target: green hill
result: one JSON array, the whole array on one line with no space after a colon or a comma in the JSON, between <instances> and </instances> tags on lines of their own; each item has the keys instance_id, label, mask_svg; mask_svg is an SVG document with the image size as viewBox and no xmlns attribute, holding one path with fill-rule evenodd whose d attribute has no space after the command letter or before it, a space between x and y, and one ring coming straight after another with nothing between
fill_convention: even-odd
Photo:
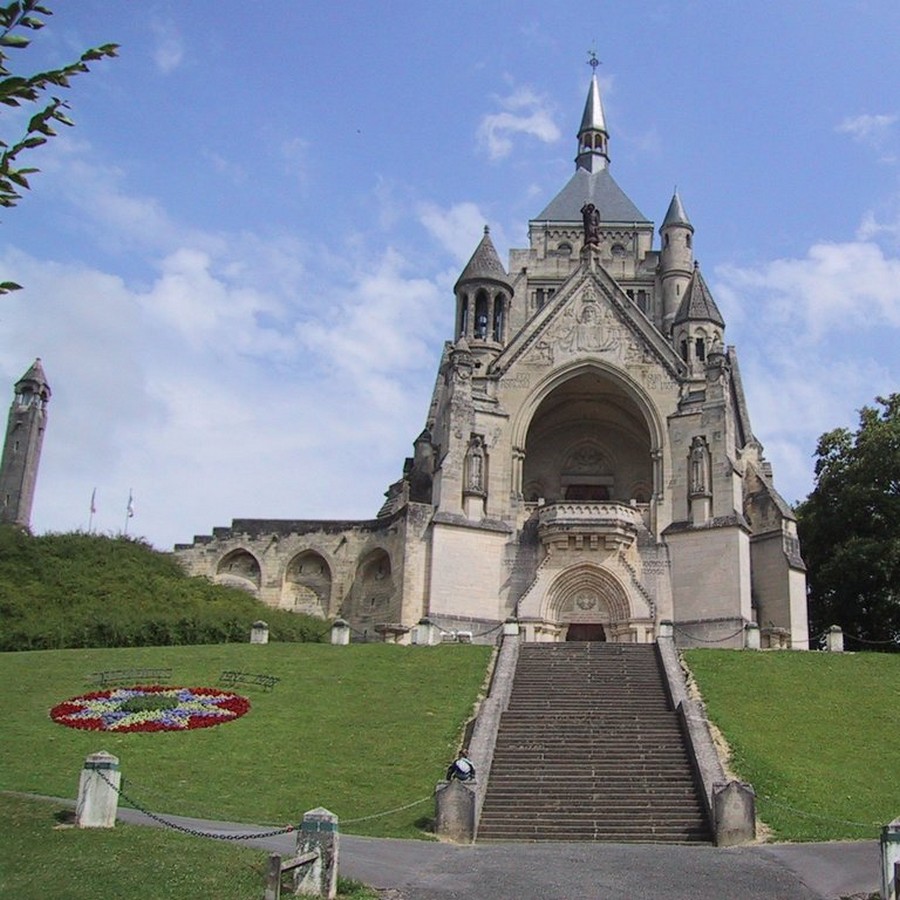
<instances>
[{"instance_id":1,"label":"green hill","mask_svg":"<svg viewBox=\"0 0 900 900\"><path fill-rule=\"evenodd\" d=\"M896 736L900 727L900 655L875 653L765 652L722 650L690 650L683 655L702 693L711 720L721 730L732 750L732 767L740 778L753 784L757 792L757 813L777 839L806 841L875 838L880 828L900 814L900 784L896 777Z\"/></svg>"},{"instance_id":2,"label":"green hill","mask_svg":"<svg viewBox=\"0 0 900 900\"><path fill-rule=\"evenodd\" d=\"M262 617L269 625L272 641L318 641L327 633L328 625L321 620L268 607L241 590L212 584L205 579L186 576L172 554L158 552L139 539L72 533L32 536L12 526L0 526L0 651L93 647L148 646L248 641L251 624Z\"/></svg>"}]
</instances>

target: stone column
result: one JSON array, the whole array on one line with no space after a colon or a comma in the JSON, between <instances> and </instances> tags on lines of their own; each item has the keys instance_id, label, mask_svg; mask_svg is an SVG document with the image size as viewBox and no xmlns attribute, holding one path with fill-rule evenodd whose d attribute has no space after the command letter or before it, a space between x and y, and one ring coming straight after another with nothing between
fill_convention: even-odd
<instances>
[{"instance_id":1,"label":"stone column","mask_svg":"<svg viewBox=\"0 0 900 900\"><path fill-rule=\"evenodd\" d=\"M267 644L269 640L269 625L264 621L260 620L253 623L251 630L250 641L251 644Z\"/></svg>"},{"instance_id":2,"label":"stone column","mask_svg":"<svg viewBox=\"0 0 900 900\"><path fill-rule=\"evenodd\" d=\"M758 624L750 622L745 625L745 649L754 650L761 650L760 631Z\"/></svg>"},{"instance_id":3,"label":"stone column","mask_svg":"<svg viewBox=\"0 0 900 900\"><path fill-rule=\"evenodd\" d=\"M331 643L335 645L348 645L350 642L350 635L351 631L349 623L343 619L339 618L334 620L331 629Z\"/></svg>"},{"instance_id":4,"label":"stone column","mask_svg":"<svg viewBox=\"0 0 900 900\"><path fill-rule=\"evenodd\" d=\"M319 807L304 814L297 840L297 856L312 851L319 851L319 859L296 871L294 878L294 894L323 897L333 900L337 894L337 886L339 855L339 836L338 817L323 807Z\"/></svg>"},{"instance_id":5,"label":"stone column","mask_svg":"<svg viewBox=\"0 0 900 900\"><path fill-rule=\"evenodd\" d=\"M80 777L76 813L76 825L80 828L112 828L115 824L121 775L119 768L119 759L104 750L87 756Z\"/></svg>"},{"instance_id":6,"label":"stone column","mask_svg":"<svg viewBox=\"0 0 900 900\"><path fill-rule=\"evenodd\" d=\"M829 652L844 652L844 646L843 632L840 626L832 625L828 631L826 637L826 650Z\"/></svg>"}]
</instances>

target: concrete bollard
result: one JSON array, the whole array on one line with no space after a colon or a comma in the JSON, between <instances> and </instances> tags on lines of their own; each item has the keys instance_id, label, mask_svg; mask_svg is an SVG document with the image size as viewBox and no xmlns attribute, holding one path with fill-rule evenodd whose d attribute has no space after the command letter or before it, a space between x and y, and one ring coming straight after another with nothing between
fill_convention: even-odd
<instances>
[{"instance_id":1,"label":"concrete bollard","mask_svg":"<svg viewBox=\"0 0 900 900\"><path fill-rule=\"evenodd\" d=\"M260 620L253 623L251 628L250 641L251 644L267 644L269 640L269 625L264 621Z\"/></svg>"},{"instance_id":2,"label":"concrete bollard","mask_svg":"<svg viewBox=\"0 0 900 900\"><path fill-rule=\"evenodd\" d=\"M455 780L438 783L435 792L435 831L439 838L456 843L473 843L475 836L476 794L470 785L475 786L473 781L465 783Z\"/></svg>"},{"instance_id":3,"label":"concrete bollard","mask_svg":"<svg viewBox=\"0 0 900 900\"><path fill-rule=\"evenodd\" d=\"M842 630L840 626L832 625L826 634L826 650L829 652L844 652L844 640Z\"/></svg>"},{"instance_id":4,"label":"concrete bollard","mask_svg":"<svg viewBox=\"0 0 900 900\"><path fill-rule=\"evenodd\" d=\"M761 650L760 630L758 624L751 622L746 624L745 629L745 649L752 650Z\"/></svg>"},{"instance_id":5,"label":"concrete bollard","mask_svg":"<svg viewBox=\"0 0 900 900\"><path fill-rule=\"evenodd\" d=\"M118 791L121 781L118 758L103 750L87 756L80 777L76 813L76 825L80 828L111 828L115 825L118 801Z\"/></svg>"},{"instance_id":6,"label":"concrete bollard","mask_svg":"<svg viewBox=\"0 0 900 900\"><path fill-rule=\"evenodd\" d=\"M900 868L900 817L887 825L883 826L880 841L882 876L881 880L882 886L881 895L884 900L900 900L900 883L898 883L898 868Z\"/></svg>"},{"instance_id":7,"label":"concrete bollard","mask_svg":"<svg viewBox=\"0 0 900 900\"><path fill-rule=\"evenodd\" d=\"M351 631L349 623L343 619L339 618L334 620L331 629L331 644L336 645L348 645L350 642L350 637Z\"/></svg>"},{"instance_id":8,"label":"concrete bollard","mask_svg":"<svg viewBox=\"0 0 900 900\"><path fill-rule=\"evenodd\" d=\"M297 850L298 856L311 851L318 851L319 855L315 861L296 870L294 877L294 894L327 898L331 900L336 897L339 860L339 817L322 807L304 813L297 840Z\"/></svg>"}]
</instances>

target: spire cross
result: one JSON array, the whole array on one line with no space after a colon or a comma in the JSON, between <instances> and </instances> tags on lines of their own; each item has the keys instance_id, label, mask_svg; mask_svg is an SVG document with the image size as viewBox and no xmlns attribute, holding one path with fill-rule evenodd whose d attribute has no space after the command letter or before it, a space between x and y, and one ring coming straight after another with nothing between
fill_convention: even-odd
<instances>
[{"instance_id":1,"label":"spire cross","mask_svg":"<svg viewBox=\"0 0 900 900\"><path fill-rule=\"evenodd\" d=\"M592 68L593 72L596 73L596 68L602 63L597 57L596 53L593 49L588 51L589 59L587 62Z\"/></svg>"}]
</instances>

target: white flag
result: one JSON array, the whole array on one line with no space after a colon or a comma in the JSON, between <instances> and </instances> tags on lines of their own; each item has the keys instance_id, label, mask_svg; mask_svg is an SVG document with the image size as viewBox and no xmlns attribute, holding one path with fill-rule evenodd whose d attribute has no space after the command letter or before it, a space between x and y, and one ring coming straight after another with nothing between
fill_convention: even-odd
<instances>
[{"instance_id":1,"label":"white flag","mask_svg":"<svg viewBox=\"0 0 900 900\"><path fill-rule=\"evenodd\" d=\"M93 516L97 511L96 504L96 488L93 488L92 495L90 505L90 512Z\"/></svg>"},{"instance_id":2,"label":"white flag","mask_svg":"<svg viewBox=\"0 0 900 900\"><path fill-rule=\"evenodd\" d=\"M133 495L130 489L129 496L127 506L127 516L130 518L134 516L134 504Z\"/></svg>"}]
</instances>

